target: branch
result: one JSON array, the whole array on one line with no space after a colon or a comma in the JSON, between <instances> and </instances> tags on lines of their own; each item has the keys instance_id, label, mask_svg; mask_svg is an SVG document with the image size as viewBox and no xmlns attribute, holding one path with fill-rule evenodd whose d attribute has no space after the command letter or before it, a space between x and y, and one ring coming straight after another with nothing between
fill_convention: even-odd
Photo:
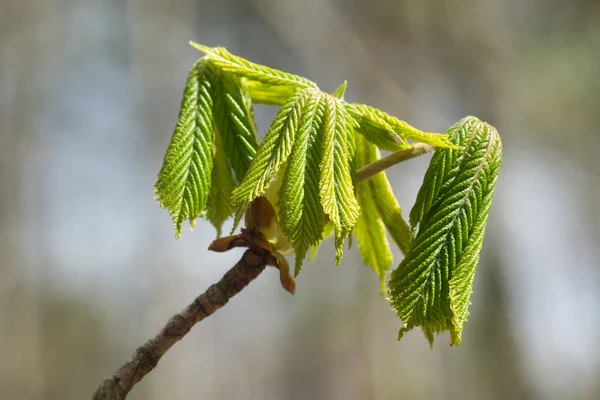
<instances>
[{"instance_id":1,"label":"branch","mask_svg":"<svg viewBox=\"0 0 600 400\"><path fill-rule=\"evenodd\" d=\"M247 250L237 264L224 275L219 282L210 286L207 291L200 295L180 313L173 316L155 337L136 349L131 359L117 370L114 376L103 381L94 394L91 400L120 400L125 399L130 389L155 367L160 359L174 344L185 336L196 323L211 315L226 304L230 299L244 288L265 269L267 255L256 250Z\"/></svg>"},{"instance_id":2,"label":"branch","mask_svg":"<svg viewBox=\"0 0 600 400\"><path fill-rule=\"evenodd\" d=\"M261 273L269 262L270 252L255 246L250 246L236 265L225 274L219 282L210 286L207 291L200 295L180 313L173 316L155 337L136 349L131 359L118 369L112 377L103 381L93 395L92 400L123 400L135 385L147 374L154 369L160 359L175 343L183 338L195 324L209 316L222 307ZM370 164L358 170L356 177L358 182L368 179L374 175L396 164L434 150L434 146L418 143L405 150L399 151ZM231 242L231 238L227 238L229 245L226 249L233 247L248 246L247 241L238 242ZM214 252L226 250L213 248Z\"/></svg>"},{"instance_id":3,"label":"branch","mask_svg":"<svg viewBox=\"0 0 600 400\"><path fill-rule=\"evenodd\" d=\"M417 143L412 145L407 149L396 152L389 155L359 169L356 173L356 181L359 182L366 180L378 173L387 169L399 163L433 151L436 147L423 143Z\"/></svg>"}]
</instances>

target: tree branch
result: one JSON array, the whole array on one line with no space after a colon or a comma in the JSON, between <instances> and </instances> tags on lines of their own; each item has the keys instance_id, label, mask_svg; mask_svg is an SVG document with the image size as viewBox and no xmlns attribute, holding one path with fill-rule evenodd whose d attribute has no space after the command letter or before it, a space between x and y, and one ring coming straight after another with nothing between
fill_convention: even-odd
<instances>
[{"instance_id":1,"label":"tree branch","mask_svg":"<svg viewBox=\"0 0 600 400\"><path fill-rule=\"evenodd\" d=\"M93 395L92 400L120 400L125 399L130 389L155 367L160 359L174 344L185 336L196 323L211 315L226 304L232 297L238 293L260 274L265 269L267 254L254 249L246 251L238 263L225 274L219 282L210 286L207 291L200 295L180 313L173 316L155 337L136 349L131 359L118 369L114 376L103 381Z\"/></svg>"},{"instance_id":2,"label":"tree branch","mask_svg":"<svg viewBox=\"0 0 600 400\"><path fill-rule=\"evenodd\" d=\"M411 159L426 153L434 151L436 147L423 143L417 143L412 145L407 149L398 151L376 161L359 169L356 173L356 181L360 182L368 179L374 175L391 167L392 166L404 161Z\"/></svg>"}]
</instances>

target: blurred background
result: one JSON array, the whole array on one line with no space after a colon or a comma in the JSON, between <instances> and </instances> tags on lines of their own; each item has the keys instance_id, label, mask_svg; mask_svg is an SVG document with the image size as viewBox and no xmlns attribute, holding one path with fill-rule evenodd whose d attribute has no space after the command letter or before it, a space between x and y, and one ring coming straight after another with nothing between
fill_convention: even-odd
<instances>
[{"instance_id":1,"label":"blurred background","mask_svg":"<svg viewBox=\"0 0 600 400\"><path fill-rule=\"evenodd\" d=\"M377 106L426 131L442 132L465 115L474 115L496 126L503 138L505 155L474 290L473 304L460 347L449 348L447 335L439 336L432 351L418 329L396 342L400 322L379 293L376 275L362 265L356 249L346 252L341 268L334 268L332 244L327 242L315 261L304 265L295 297L281 290L276 270L270 268L226 307L196 327L162 359L158 367L131 392L130 399L600 399L600 157L596 156L600 145L600 3L596 0L437 0L291 0L147 1L0 0L0 355L0 399L84 399L171 317L234 265L242 250L218 255L206 250L216 231L205 221L176 241L169 216L153 199L153 186L176 119L187 70L200 54L187 45L189 40L226 48L255 62L307 76L329 92L348 79L347 99ZM390 173L396 194L407 212L412 205L429 159L425 157L396 166ZM263 134L276 110L257 106L258 123Z\"/></svg>"}]
</instances>

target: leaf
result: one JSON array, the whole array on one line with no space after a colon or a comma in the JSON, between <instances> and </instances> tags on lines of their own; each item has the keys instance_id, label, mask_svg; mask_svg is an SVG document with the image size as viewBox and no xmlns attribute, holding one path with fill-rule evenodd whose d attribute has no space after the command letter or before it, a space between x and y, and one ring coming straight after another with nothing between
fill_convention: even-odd
<instances>
[{"instance_id":1,"label":"leaf","mask_svg":"<svg viewBox=\"0 0 600 400\"><path fill-rule=\"evenodd\" d=\"M208 199L206 217L213 225L217 231L217 237L221 236L223 223L233 214L233 208L231 202L231 194L236 185L228 160L223 147L220 131L215 126L214 133L213 160L212 183Z\"/></svg>"},{"instance_id":2,"label":"leaf","mask_svg":"<svg viewBox=\"0 0 600 400\"><path fill-rule=\"evenodd\" d=\"M401 142L405 143L405 139L413 140L419 142L425 143L442 148L456 148L449 140L448 136L444 134L432 133L423 132L396 118L378 109L362 104L352 104L353 108L362 117L358 117L359 121L369 127L387 131L391 130Z\"/></svg>"},{"instance_id":3,"label":"leaf","mask_svg":"<svg viewBox=\"0 0 600 400\"><path fill-rule=\"evenodd\" d=\"M289 73L251 62L241 57L232 54L222 47L208 47L190 41L191 46L205 53L218 67L235 75L241 78L246 78L266 84L277 86L292 86L298 88L318 88L315 83L305 78Z\"/></svg>"},{"instance_id":4,"label":"leaf","mask_svg":"<svg viewBox=\"0 0 600 400\"><path fill-rule=\"evenodd\" d=\"M332 94L333 97L343 100L345 92L347 88L347 81L345 80Z\"/></svg>"},{"instance_id":5,"label":"leaf","mask_svg":"<svg viewBox=\"0 0 600 400\"><path fill-rule=\"evenodd\" d=\"M438 149L432 159L411 215L411 220L418 232L415 237L413 247L397 269L393 271L389 283L388 297L393 307L403 321L404 327L400 330L399 337L416 326L420 326L428 340L433 344L433 333L450 330L451 346L460 344L463 326L467 316L475 273L483 241L484 233L501 162L502 146L500 138L495 128L473 117L466 117L448 130L450 140L461 149Z\"/></svg>"},{"instance_id":6,"label":"leaf","mask_svg":"<svg viewBox=\"0 0 600 400\"><path fill-rule=\"evenodd\" d=\"M378 213L395 243L404 254L408 253L412 245L412 233L410 228L402 216L402 210L397 201L385 172L380 172L364 182L369 184ZM379 152L372 143L366 143L367 150L369 153L369 162L374 162L380 158Z\"/></svg>"},{"instance_id":7,"label":"leaf","mask_svg":"<svg viewBox=\"0 0 600 400\"><path fill-rule=\"evenodd\" d=\"M276 105L280 106L284 104L287 99L291 96L293 92L298 89L294 86L277 86L268 84L264 84L260 82L251 80L243 77L241 81L244 92L249 93L253 103L257 103L271 105Z\"/></svg>"},{"instance_id":8,"label":"leaf","mask_svg":"<svg viewBox=\"0 0 600 400\"><path fill-rule=\"evenodd\" d=\"M229 162L235 173L236 181L241 182L246 173L258 147L257 137L253 118L251 101L245 97L238 80L231 74L221 71L216 71L216 82L214 106L214 115L216 126L222 139L222 143Z\"/></svg>"},{"instance_id":9,"label":"leaf","mask_svg":"<svg viewBox=\"0 0 600 400\"><path fill-rule=\"evenodd\" d=\"M341 101L332 96L325 95L326 102L323 122L318 133L323 139L323 153L320 165L321 172L320 179L320 197L324 212L328 215L335 229L336 263L338 266L342 256L342 246L345 239L352 230L358 218L360 208L354 193L350 161L352 157L352 153L354 138L350 123L351 119Z\"/></svg>"},{"instance_id":10,"label":"leaf","mask_svg":"<svg viewBox=\"0 0 600 400\"><path fill-rule=\"evenodd\" d=\"M296 253L295 276L299 273L304 259L309 247L318 243L322 238L322 234L325 222L319 195L319 186L320 166L322 147L322 138L318 133L323 120L326 99L318 91L310 91L306 97L304 107L300 116L301 123L296 134L285 173L279 193L279 218L280 228L285 236L291 240Z\"/></svg>"},{"instance_id":11,"label":"leaf","mask_svg":"<svg viewBox=\"0 0 600 400\"><path fill-rule=\"evenodd\" d=\"M236 222L241 219L241 215L247 206L257 197L263 195L289 156L298 130L301 125L301 120L306 104L306 100L313 95L314 89L307 89L293 94L281 108L259 147L246 175L239 187L234 190L232 194L233 207L237 210Z\"/></svg>"},{"instance_id":12,"label":"leaf","mask_svg":"<svg viewBox=\"0 0 600 400\"><path fill-rule=\"evenodd\" d=\"M358 183L357 188L357 196L361 211L353 232L357 239L360 253L365 264L373 268L379 278L382 292L384 291L385 285L385 276L393 261L383 221L376 205L375 193L373 191L369 180ZM357 164L360 168L376 160L376 156L374 152L375 146L369 143L358 135L357 140Z\"/></svg>"},{"instance_id":13,"label":"leaf","mask_svg":"<svg viewBox=\"0 0 600 400\"><path fill-rule=\"evenodd\" d=\"M161 167L155 187L155 196L162 206L169 210L176 232L176 238L180 235L182 222L188 218L193 228L194 221L205 208L211 183L212 161L212 91L214 87L214 77L209 67L207 58L202 58L195 63L188 76L177 123Z\"/></svg>"},{"instance_id":14,"label":"leaf","mask_svg":"<svg viewBox=\"0 0 600 400\"><path fill-rule=\"evenodd\" d=\"M345 103L346 109L353 119L353 124L355 131L359 133L372 143L382 150L394 152L404 149L408 147L408 143L403 139L398 140L398 136L393 132L393 128L383 121L374 122L362 114L353 104Z\"/></svg>"}]
</instances>

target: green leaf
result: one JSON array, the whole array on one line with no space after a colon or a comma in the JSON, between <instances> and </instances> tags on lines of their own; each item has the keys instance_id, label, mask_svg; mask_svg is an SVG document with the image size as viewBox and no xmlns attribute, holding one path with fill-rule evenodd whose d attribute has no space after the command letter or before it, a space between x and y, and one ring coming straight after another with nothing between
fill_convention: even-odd
<instances>
[{"instance_id":1,"label":"green leaf","mask_svg":"<svg viewBox=\"0 0 600 400\"><path fill-rule=\"evenodd\" d=\"M433 334L449 330L452 346L460 343L463 326L467 316L475 273L483 241L484 233L501 162L502 146L500 138L495 128L473 117L466 117L448 130L449 138L461 149L438 149L432 159L411 215L411 221L418 230L412 248L398 268L392 272L388 294L390 302L404 323L404 327L400 330L399 337L416 326L420 326L428 340L433 344Z\"/></svg>"},{"instance_id":2,"label":"green leaf","mask_svg":"<svg viewBox=\"0 0 600 400\"><path fill-rule=\"evenodd\" d=\"M307 89L293 94L281 108L259 147L246 175L239 187L232 192L232 200L234 207L237 211L236 222L240 220L243 212L248 205L257 197L263 195L279 171L290 155L296 134L302 123L301 119L308 99L314 95L314 89Z\"/></svg>"},{"instance_id":3,"label":"green leaf","mask_svg":"<svg viewBox=\"0 0 600 400\"><path fill-rule=\"evenodd\" d=\"M214 108L214 115L216 126L222 139L222 143L229 162L235 173L236 181L241 182L246 173L258 147L257 137L252 112L252 101L244 95L239 82L233 75L222 71L215 71L216 81Z\"/></svg>"},{"instance_id":4,"label":"green leaf","mask_svg":"<svg viewBox=\"0 0 600 400\"><path fill-rule=\"evenodd\" d=\"M354 193L351 170L351 162L354 145L354 135L351 125L351 118L340 100L330 95L325 95L326 102L323 122L318 133L323 139L323 153L320 165L321 172L320 179L320 197L324 212L328 215L335 229L336 262L338 266L343 254L342 249L344 240L352 230L358 218L360 208Z\"/></svg>"},{"instance_id":5,"label":"green leaf","mask_svg":"<svg viewBox=\"0 0 600 400\"><path fill-rule=\"evenodd\" d=\"M245 78L241 79L243 90L249 94L253 103L257 103L271 105L276 105L280 106L284 104L287 99L298 89L294 86L277 86L263 83Z\"/></svg>"},{"instance_id":6,"label":"green leaf","mask_svg":"<svg viewBox=\"0 0 600 400\"><path fill-rule=\"evenodd\" d=\"M412 246L412 232L402 215L402 210L397 201L385 172L380 172L364 182L370 186L376 208L380 217L395 243L404 254L408 253ZM380 158L379 152L373 144L367 143L367 150L369 153L369 162L374 162Z\"/></svg>"},{"instance_id":7,"label":"green leaf","mask_svg":"<svg viewBox=\"0 0 600 400\"><path fill-rule=\"evenodd\" d=\"M220 131L215 126L214 133L214 141L212 183L208 199L206 217L213 225L217 231L217 237L221 236L223 223L233 214L233 208L231 202L231 194L236 185L222 142Z\"/></svg>"},{"instance_id":8,"label":"green leaf","mask_svg":"<svg viewBox=\"0 0 600 400\"><path fill-rule=\"evenodd\" d=\"M404 254L407 254L412 245L412 232L402 215L402 210L397 201L385 172L382 171L369 178L364 182L369 184L371 192L373 193L373 199L379 215L392 238L396 244ZM365 165L370 164L380 159L380 154L375 145L365 140L360 139L357 135L357 140L361 140L362 143L357 147L364 147L365 159Z\"/></svg>"},{"instance_id":9,"label":"green leaf","mask_svg":"<svg viewBox=\"0 0 600 400\"><path fill-rule=\"evenodd\" d=\"M377 124L362 114L359 109L352 104L345 103L346 109L353 119L354 130L359 133L372 143L382 150L394 152L407 148L409 145L404 139L400 138L393 132L393 128L383 121L379 120Z\"/></svg>"},{"instance_id":10,"label":"green leaf","mask_svg":"<svg viewBox=\"0 0 600 400\"><path fill-rule=\"evenodd\" d=\"M357 196L361 211L353 232L357 239L360 253L362 258L366 265L372 267L379 278L382 292L385 287L385 276L393 261L386 233L384 224L376 204L376 193L372 190L370 179L359 183L357 186ZM360 168L376 160L375 146L367 142L364 138L357 136L357 164Z\"/></svg>"},{"instance_id":11,"label":"green leaf","mask_svg":"<svg viewBox=\"0 0 600 400\"><path fill-rule=\"evenodd\" d=\"M406 139L429 144L441 148L456 148L449 140L448 136L443 134L423 132L396 118L378 109L362 104L352 104L353 109L361 117L355 116L359 123L366 124L366 128L390 131L395 134L398 139L404 144Z\"/></svg>"},{"instance_id":12,"label":"green leaf","mask_svg":"<svg viewBox=\"0 0 600 400\"><path fill-rule=\"evenodd\" d=\"M205 53L218 67L235 75L241 78L246 78L266 84L277 86L290 86L298 88L318 88L315 83L305 78L289 73L251 62L241 57L232 54L222 47L215 47L213 48L190 42L193 47Z\"/></svg>"},{"instance_id":13,"label":"green leaf","mask_svg":"<svg viewBox=\"0 0 600 400\"><path fill-rule=\"evenodd\" d=\"M279 220L280 228L285 236L289 238L294 247L296 255L295 270L295 276L299 273L304 259L309 247L316 244L321 240L325 221L319 195L319 186L320 166L322 147L322 138L318 133L323 120L326 100L318 91L309 91L305 101L305 105L300 116L301 122L294 141L279 193Z\"/></svg>"},{"instance_id":14,"label":"green leaf","mask_svg":"<svg viewBox=\"0 0 600 400\"><path fill-rule=\"evenodd\" d=\"M347 81L345 80L332 94L333 97L343 100L345 92L347 88Z\"/></svg>"},{"instance_id":15,"label":"green leaf","mask_svg":"<svg viewBox=\"0 0 600 400\"><path fill-rule=\"evenodd\" d=\"M180 235L182 222L188 218L192 227L195 220L204 209L207 201L211 183L212 161L212 91L214 87L214 77L209 67L207 58L202 58L195 63L188 76L177 123L161 167L155 187L155 194L162 207L167 208L171 215L176 232L176 238Z\"/></svg>"}]
</instances>

